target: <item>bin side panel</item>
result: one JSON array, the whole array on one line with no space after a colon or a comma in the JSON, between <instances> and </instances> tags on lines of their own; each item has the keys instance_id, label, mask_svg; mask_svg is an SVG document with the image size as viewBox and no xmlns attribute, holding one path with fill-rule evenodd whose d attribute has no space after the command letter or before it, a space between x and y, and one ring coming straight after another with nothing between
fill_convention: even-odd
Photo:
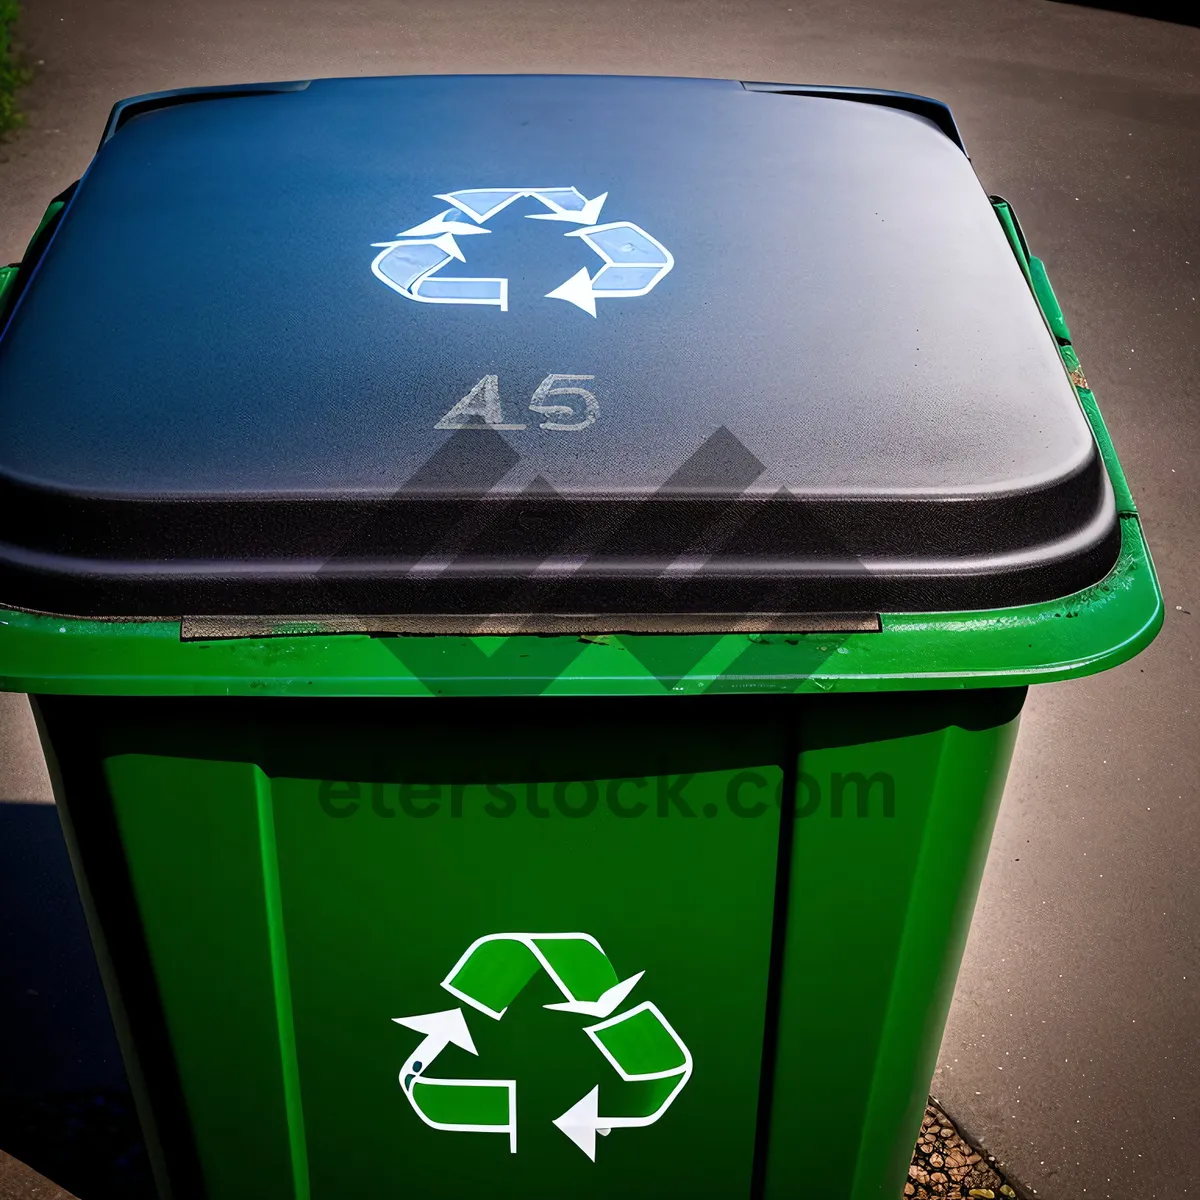
<instances>
[{"instance_id":1,"label":"bin side panel","mask_svg":"<svg viewBox=\"0 0 1200 1200\"><path fill-rule=\"evenodd\" d=\"M924 1109L943 1033L1017 733L1019 716L991 730L969 731L953 726L947 731L896 964L855 1177L854 1200L893 1196L905 1177Z\"/></svg>"},{"instance_id":2,"label":"bin side panel","mask_svg":"<svg viewBox=\"0 0 1200 1200\"><path fill-rule=\"evenodd\" d=\"M229 1200L306 1200L302 1121L288 1085L290 1018L287 1010L286 959L280 954L282 933L274 908L272 837L263 827L270 814L261 773L251 764L124 754L109 758L105 768L133 888L209 1196Z\"/></svg>"},{"instance_id":3,"label":"bin side panel","mask_svg":"<svg viewBox=\"0 0 1200 1200\"><path fill-rule=\"evenodd\" d=\"M855 697L809 710L798 770L797 807L765 1194L771 1200L803 1193L854 1200L891 1200L900 1195L919 1127L1011 753L1024 689L896 698L889 707L881 698Z\"/></svg>"}]
</instances>

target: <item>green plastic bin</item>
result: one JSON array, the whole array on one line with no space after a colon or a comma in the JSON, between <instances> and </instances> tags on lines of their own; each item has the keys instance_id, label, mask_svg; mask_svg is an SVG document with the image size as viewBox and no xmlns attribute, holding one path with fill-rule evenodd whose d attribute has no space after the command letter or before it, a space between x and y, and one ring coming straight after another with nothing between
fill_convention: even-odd
<instances>
[{"instance_id":1,"label":"green plastic bin","mask_svg":"<svg viewBox=\"0 0 1200 1200\"><path fill-rule=\"evenodd\" d=\"M1028 684L1079 677L1127 661L1156 635L1164 610L1137 513L1048 281L1006 203L981 191L945 106L901 94L728 81L566 76L441 76L192 89L118 104L88 175L54 202L23 263L5 278L0 321L0 687L30 693L161 1195L179 1200L326 1200L353 1195L898 1199L912 1153Z\"/></svg>"}]
</instances>

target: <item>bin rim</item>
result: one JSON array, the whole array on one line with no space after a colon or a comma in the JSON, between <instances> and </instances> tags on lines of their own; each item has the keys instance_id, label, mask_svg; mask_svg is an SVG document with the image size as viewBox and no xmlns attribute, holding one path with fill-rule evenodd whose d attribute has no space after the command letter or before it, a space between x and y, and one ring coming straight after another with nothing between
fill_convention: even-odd
<instances>
[{"instance_id":1,"label":"bin rim","mask_svg":"<svg viewBox=\"0 0 1200 1200\"><path fill-rule=\"evenodd\" d=\"M1164 604L1137 514L1121 515L1122 548L1116 565L1101 582L1059 600L1005 609L955 612L880 614L878 631L651 634L521 634L494 636L298 632L281 619L279 634L184 640L181 619L83 619L0 608L0 690L50 694L139 695L414 696L446 695L698 695L712 692L815 693L1014 686L1076 678L1106 670L1130 659L1152 641L1164 621ZM666 653L674 660L668 675L655 665Z\"/></svg>"}]
</instances>

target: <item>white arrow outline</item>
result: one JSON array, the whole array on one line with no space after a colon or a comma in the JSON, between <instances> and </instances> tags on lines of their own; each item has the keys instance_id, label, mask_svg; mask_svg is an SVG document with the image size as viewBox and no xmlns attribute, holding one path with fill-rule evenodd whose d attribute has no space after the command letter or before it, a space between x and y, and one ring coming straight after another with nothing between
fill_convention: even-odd
<instances>
[{"instance_id":1,"label":"white arrow outline","mask_svg":"<svg viewBox=\"0 0 1200 1200\"><path fill-rule=\"evenodd\" d=\"M502 941L514 941L526 946L565 998L565 1002L542 1006L548 1009L581 1013L585 1015L605 1017L620 1005L644 974L644 970L613 986L594 1001L578 1000L535 943L538 941L569 940L582 940L592 944L607 960L607 956L596 939L584 933L501 933L482 936L471 944L442 982L441 986L457 998L490 1017L499 1021L508 1009L495 1010L455 987L451 982L478 947L489 942Z\"/></svg>"},{"instance_id":2,"label":"white arrow outline","mask_svg":"<svg viewBox=\"0 0 1200 1200\"><path fill-rule=\"evenodd\" d=\"M641 971L608 989L595 1001L579 1001L539 948L537 941L583 940L608 959L599 941L586 933L501 933L482 936L470 945L440 985L473 1008L499 1021L508 1009L494 1010L450 983L481 945L497 941L514 941L526 947L565 997L565 1002L543 1005L548 1009L607 1017L583 1029L624 1082L646 1082L677 1077L677 1082L652 1114L641 1116L600 1116L598 1109L599 1083L552 1123L594 1162L596 1135L607 1135L614 1128L645 1127L657 1123L689 1080L694 1066L691 1052L657 1006L648 1000L615 1016L608 1016L625 998L645 973ZM424 1073L445 1046L452 1043L474 1055L478 1055L461 1007L453 1009L392 1019L396 1023L426 1035L417 1047L408 1055L398 1077L403 1091L420 1120L431 1128L460 1132L509 1133L510 1153L517 1153L516 1080L446 1079L427 1077ZM683 1064L661 1072L628 1072L600 1039L599 1032L634 1018L644 1012L651 1012L675 1043L683 1057ZM508 1098L508 1124L496 1125L438 1122L426 1116L415 1099L416 1085L431 1086L505 1088Z\"/></svg>"},{"instance_id":3,"label":"white arrow outline","mask_svg":"<svg viewBox=\"0 0 1200 1200\"><path fill-rule=\"evenodd\" d=\"M622 220L565 232L564 236L582 238L605 262L593 277L583 268L553 291L546 294L546 298L558 298L573 304L596 317L595 299L600 298L631 298L648 294L673 268L675 261L669 250L659 241L635 223ZM659 249L666 261L652 262L616 261L590 235L615 228L626 228L636 232ZM595 289L594 283L609 266L658 270L650 282L640 289Z\"/></svg>"},{"instance_id":4,"label":"white arrow outline","mask_svg":"<svg viewBox=\"0 0 1200 1200\"><path fill-rule=\"evenodd\" d=\"M437 1122L428 1117L423 1113L409 1089L405 1089L412 1108L428 1127L445 1131L462 1132L509 1133L510 1153L516 1154L517 1148L516 1080L483 1080L428 1078L420 1074L413 1082L413 1087L417 1084L432 1086L468 1086L505 1087L508 1092L508 1125L483 1125Z\"/></svg>"},{"instance_id":5,"label":"white arrow outline","mask_svg":"<svg viewBox=\"0 0 1200 1200\"><path fill-rule=\"evenodd\" d=\"M474 1055L478 1054L461 1008L457 1007L449 1010L391 1019L396 1023L425 1034L424 1038L407 1057L398 1077L403 1091L414 1111L426 1125L439 1130L467 1132L509 1133L510 1153L516 1153L517 1124L516 1119L516 1080L446 1079L425 1077L424 1072L447 1045L452 1043ZM419 1106L413 1093L417 1084L428 1086L469 1086L507 1089L508 1096L508 1123L504 1125L486 1125L438 1122L426 1116Z\"/></svg>"},{"instance_id":6,"label":"white arrow outline","mask_svg":"<svg viewBox=\"0 0 1200 1200\"><path fill-rule=\"evenodd\" d=\"M516 188L498 187L463 189L454 192L434 195L436 199L445 200L481 224L520 198L534 198L551 210L548 214L527 214L527 219L541 219L569 221L592 226L597 220L608 193L589 199L573 186L555 186L551 187L526 187ZM476 209L460 197L493 193L509 193L507 198L483 211ZM569 209L549 198L549 193L571 193L583 203L580 209Z\"/></svg>"},{"instance_id":7,"label":"white arrow outline","mask_svg":"<svg viewBox=\"0 0 1200 1200\"><path fill-rule=\"evenodd\" d=\"M499 297L421 296L420 288L452 259L466 260L453 238L469 234L491 232L478 226L521 198L535 198L551 211L547 213L526 214L526 219L554 220L578 224L586 227L565 231L564 236L580 236L605 261L594 277L584 267L544 297L565 300L596 317L596 298L636 298L649 293L674 266L674 258L664 245L642 228L629 220L595 224L608 195L607 191L589 200L576 187L473 188L435 195L436 199L446 201L477 223L473 225L446 219L452 215L450 209L401 233L392 241L371 244L381 250L370 269L383 283L406 298L424 303L493 305L508 311L508 279L504 277L438 277L438 282L461 283L489 283L498 285ZM381 271L381 263L393 250L402 245L435 245L447 256L418 275L406 288L390 278ZM630 228L658 248L666 262L617 262L588 235L615 228ZM654 269L658 272L641 289L616 289L594 288L594 282L608 266ZM500 193L506 197L484 210L473 208L468 197ZM569 209L549 197L555 193L570 193L582 203L579 209Z\"/></svg>"},{"instance_id":8,"label":"white arrow outline","mask_svg":"<svg viewBox=\"0 0 1200 1200\"><path fill-rule=\"evenodd\" d=\"M421 286L452 259L466 262L454 236L488 233L492 231L458 222L449 222L444 219L451 210L447 211L398 235L394 240L372 244L373 248L380 248L381 252L371 263L372 273L387 286L407 298L424 303L473 304L498 305L502 311L507 311L508 282L506 278L466 277L439 277L443 281L471 283L499 283L499 298L483 297L447 297L423 296L418 293ZM381 263L398 246L434 245L446 256L422 272L406 287L387 276L381 269ZM430 236L406 236L417 233Z\"/></svg>"},{"instance_id":9,"label":"white arrow outline","mask_svg":"<svg viewBox=\"0 0 1200 1200\"><path fill-rule=\"evenodd\" d=\"M640 1117L600 1116L598 1110L599 1084L552 1123L594 1161L596 1133L605 1135L615 1128L645 1127L657 1122L667 1110L691 1077L693 1070L693 1061L690 1051L656 1005L647 1001L605 1021L585 1028L586 1032L623 1080L629 1082L643 1082L679 1076L679 1081L654 1113ZM646 1011L652 1012L677 1045L684 1058L683 1065L665 1071L642 1073L627 1072L598 1037L597 1031L619 1024Z\"/></svg>"}]
</instances>

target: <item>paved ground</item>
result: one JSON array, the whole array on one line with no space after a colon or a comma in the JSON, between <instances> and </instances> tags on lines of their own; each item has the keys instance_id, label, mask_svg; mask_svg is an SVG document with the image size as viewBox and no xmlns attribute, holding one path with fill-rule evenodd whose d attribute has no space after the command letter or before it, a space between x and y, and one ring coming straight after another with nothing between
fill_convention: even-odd
<instances>
[{"instance_id":1,"label":"paved ground","mask_svg":"<svg viewBox=\"0 0 1200 1200\"><path fill-rule=\"evenodd\" d=\"M23 38L42 67L28 100L32 126L0 161L0 262L18 257L47 200L85 167L112 101L124 95L191 84L402 72L568 71L694 75L880 86L933 94L951 103L984 184L1014 202L1036 252L1046 259L1143 513L1169 606L1165 633L1138 661L1096 679L1041 688L1032 693L933 1089L946 1108L1043 1200L1183 1196L1200 1192L1194 1154L1200 1122L1200 809L1197 805L1200 611L1200 524L1195 480L1200 466L1199 303L1200 30L1044 0L751 0L726 5L698 0L404 3L385 0L157 0L28 0ZM22 705L0 705L0 795L31 800L46 793Z\"/></svg>"},{"instance_id":2,"label":"paved ground","mask_svg":"<svg viewBox=\"0 0 1200 1200\"><path fill-rule=\"evenodd\" d=\"M10 1200L76 1200L72 1195L44 1179L17 1160L0 1151L0 1194Z\"/></svg>"}]
</instances>

